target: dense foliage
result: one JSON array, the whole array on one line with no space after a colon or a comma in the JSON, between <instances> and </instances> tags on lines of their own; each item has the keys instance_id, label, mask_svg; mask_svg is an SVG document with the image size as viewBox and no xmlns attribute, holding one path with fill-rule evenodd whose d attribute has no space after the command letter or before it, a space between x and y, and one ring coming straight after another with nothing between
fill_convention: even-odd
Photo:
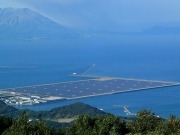
<instances>
[{"instance_id":1,"label":"dense foliage","mask_svg":"<svg viewBox=\"0 0 180 135\"><path fill-rule=\"evenodd\" d=\"M1 134L12 125L12 119L5 116L0 116L0 134Z\"/></svg>"},{"instance_id":2,"label":"dense foliage","mask_svg":"<svg viewBox=\"0 0 180 135\"><path fill-rule=\"evenodd\" d=\"M23 111L7 105L0 101L0 134L5 135L180 135L180 119L175 117L176 116L171 116L167 119L163 119L158 116L154 113L148 110L143 110L137 113L135 118L126 120L126 119L105 113L99 110L98 109L82 103L76 103L68 106L56 108L49 111L42 111L38 112L27 110ZM71 123L65 123L61 124L55 121L56 119L63 118L73 118L77 118Z\"/></svg>"},{"instance_id":3,"label":"dense foliage","mask_svg":"<svg viewBox=\"0 0 180 135\"><path fill-rule=\"evenodd\" d=\"M54 130L46 125L44 122L40 121L36 121L32 123L29 121L28 116L24 113L22 113L18 118L14 120L12 125L6 130L4 131L2 135L51 135L55 134Z\"/></svg>"},{"instance_id":4,"label":"dense foliage","mask_svg":"<svg viewBox=\"0 0 180 135\"><path fill-rule=\"evenodd\" d=\"M154 131L163 120L164 119L160 118L150 111L146 110L141 110L143 111L138 112L136 116L136 119L131 122L130 121L127 125L127 127L130 129L131 133L140 133L145 134L149 132Z\"/></svg>"},{"instance_id":5,"label":"dense foliage","mask_svg":"<svg viewBox=\"0 0 180 135\"><path fill-rule=\"evenodd\" d=\"M40 120L30 121L26 113L22 113L19 117L13 120L4 116L0 116L0 123L1 131L2 135L179 135L180 133L180 119L179 119L174 116L170 116L167 120L161 118L157 116L152 112L147 110L143 110L139 112L138 112L136 118L130 121L125 121L120 118L116 116L110 115L99 116L93 117L87 116L89 115L80 116L68 127L63 129L59 129L59 131L56 130L51 127L46 125L43 121Z\"/></svg>"},{"instance_id":6,"label":"dense foliage","mask_svg":"<svg viewBox=\"0 0 180 135\"><path fill-rule=\"evenodd\" d=\"M119 117L107 115L108 116L103 116L92 118L88 116L82 116L77 119L72 125L72 126L67 129L66 134L69 135L120 135L126 133L127 133L127 129L124 121L120 120Z\"/></svg>"}]
</instances>

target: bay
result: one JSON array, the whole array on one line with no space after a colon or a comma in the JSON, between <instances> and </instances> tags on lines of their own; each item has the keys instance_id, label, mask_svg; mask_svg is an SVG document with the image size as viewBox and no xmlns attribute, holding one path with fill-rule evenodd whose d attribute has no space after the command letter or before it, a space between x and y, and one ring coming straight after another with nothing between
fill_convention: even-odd
<instances>
[{"instance_id":1,"label":"bay","mask_svg":"<svg viewBox=\"0 0 180 135\"><path fill-rule=\"evenodd\" d=\"M179 35L165 35L161 36L141 35L112 35L114 36L100 37L95 37L75 39L60 39L52 40L48 39L44 40L9 40L11 41L3 40L0 41L0 89L23 86L28 86L32 85L77 80L81 80L85 78L70 77L69 75L75 72L78 73L82 73L95 63L96 67L88 73L92 75L107 76L153 80L171 81L180 82L180 64L179 60L180 56L179 52L180 48L179 44L180 40ZM67 101L58 101L30 106L25 106L17 107L22 109L25 108L36 110L48 110L55 107L67 105L76 102L83 102L108 112L118 115L126 116L123 107L127 107L131 112L135 113L139 110L144 109L149 109L163 117L168 117L171 113L180 116L180 101L178 100L180 97L180 86L175 87L171 87L135 92L123 93L75 100Z\"/></svg>"}]
</instances>

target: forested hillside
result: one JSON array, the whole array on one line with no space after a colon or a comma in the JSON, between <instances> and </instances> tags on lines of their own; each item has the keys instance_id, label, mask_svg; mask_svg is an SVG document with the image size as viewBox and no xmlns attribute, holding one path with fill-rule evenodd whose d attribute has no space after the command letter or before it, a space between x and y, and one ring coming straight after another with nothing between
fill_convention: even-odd
<instances>
[{"instance_id":1,"label":"forested hillside","mask_svg":"<svg viewBox=\"0 0 180 135\"><path fill-rule=\"evenodd\" d=\"M176 116L171 116L166 120L156 116L153 112L147 110L143 110L139 112L138 111L136 118L132 120L128 121L125 121L120 118L116 116L110 115L99 116L93 117L86 115L79 116L76 120L74 120L72 124L67 127L62 129L56 130L51 126L47 126L42 120L30 121L29 122L29 118L27 114L23 112L19 117L13 120L4 116L0 116L0 132L4 135L179 135L180 133L180 119L175 117Z\"/></svg>"}]
</instances>

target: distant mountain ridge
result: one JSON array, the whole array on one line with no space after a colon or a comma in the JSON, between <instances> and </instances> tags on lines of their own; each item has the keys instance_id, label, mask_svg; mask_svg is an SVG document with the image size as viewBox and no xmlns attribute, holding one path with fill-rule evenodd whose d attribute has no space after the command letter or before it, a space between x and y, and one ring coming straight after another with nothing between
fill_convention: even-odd
<instances>
[{"instance_id":1,"label":"distant mountain ridge","mask_svg":"<svg viewBox=\"0 0 180 135\"><path fill-rule=\"evenodd\" d=\"M3 115L13 118L17 118L22 112L26 112L28 115L30 119L34 120L39 119L44 120L49 126L53 126L52 125L56 128L62 127L66 127L67 126L69 122L65 122L59 123L58 120L61 119L71 118L71 120L75 119L78 116L82 115L97 116L103 116L109 114L100 110L96 108L83 103L78 102L73 104L67 105L68 106L57 107L51 110L47 111L41 111L25 110L21 110L17 109L12 106L6 104L2 101L0 101L0 116Z\"/></svg>"},{"instance_id":2,"label":"distant mountain ridge","mask_svg":"<svg viewBox=\"0 0 180 135\"><path fill-rule=\"evenodd\" d=\"M148 34L163 34L161 35L166 34L180 34L180 25L178 26L155 26L151 28L144 30L143 33Z\"/></svg>"},{"instance_id":3,"label":"distant mountain ridge","mask_svg":"<svg viewBox=\"0 0 180 135\"><path fill-rule=\"evenodd\" d=\"M73 104L67 105L68 106L57 107L49 111L40 111L24 110L20 110L6 104L2 101L0 101L0 107L1 105L0 111L0 115L6 115L10 117L17 117L22 111L26 111L29 115L31 118L46 119L46 118L51 119L62 118L71 117L75 117L81 115L86 115L93 116L100 115L104 115L108 114L96 108L83 103L78 102Z\"/></svg>"},{"instance_id":4,"label":"distant mountain ridge","mask_svg":"<svg viewBox=\"0 0 180 135\"><path fill-rule=\"evenodd\" d=\"M67 28L53 21L48 18L43 16L38 13L27 8L16 8L18 9L10 8L3 8L5 9L0 9L0 37L13 38L46 38L59 37L63 37L61 38L72 36L72 32Z\"/></svg>"}]
</instances>

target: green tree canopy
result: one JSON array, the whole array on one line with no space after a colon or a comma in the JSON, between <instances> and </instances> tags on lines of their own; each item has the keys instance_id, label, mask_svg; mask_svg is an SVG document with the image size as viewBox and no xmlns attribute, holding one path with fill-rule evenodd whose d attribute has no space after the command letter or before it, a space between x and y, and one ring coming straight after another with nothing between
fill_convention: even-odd
<instances>
[{"instance_id":1,"label":"green tree canopy","mask_svg":"<svg viewBox=\"0 0 180 135\"><path fill-rule=\"evenodd\" d=\"M44 122L40 121L37 121L33 123L30 122L28 116L23 112L18 118L14 120L12 126L3 133L3 135L54 135L55 133L52 129L45 125Z\"/></svg>"},{"instance_id":2,"label":"green tree canopy","mask_svg":"<svg viewBox=\"0 0 180 135\"><path fill-rule=\"evenodd\" d=\"M8 128L12 125L12 119L5 116L0 116L0 134L1 134Z\"/></svg>"},{"instance_id":3,"label":"green tree canopy","mask_svg":"<svg viewBox=\"0 0 180 135\"><path fill-rule=\"evenodd\" d=\"M137 134L137 133L146 134L148 132L155 131L158 126L160 123L161 121L162 123L163 119L158 117L159 116L154 115L156 114L148 110L141 110L143 111L139 111L137 114L136 119L131 122L128 123L128 127L132 133Z\"/></svg>"},{"instance_id":4,"label":"green tree canopy","mask_svg":"<svg viewBox=\"0 0 180 135\"><path fill-rule=\"evenodd\" d=\"M101 116L93 118L92 118L88 116L81 116L76 120L75 121L70 128L69 127L66 133L68 135L123 135L128 132L127 131L125 124L125 122L120 120L118 117L114 116L106 115L108 116Z\"/></svg>"}]
</instances>

